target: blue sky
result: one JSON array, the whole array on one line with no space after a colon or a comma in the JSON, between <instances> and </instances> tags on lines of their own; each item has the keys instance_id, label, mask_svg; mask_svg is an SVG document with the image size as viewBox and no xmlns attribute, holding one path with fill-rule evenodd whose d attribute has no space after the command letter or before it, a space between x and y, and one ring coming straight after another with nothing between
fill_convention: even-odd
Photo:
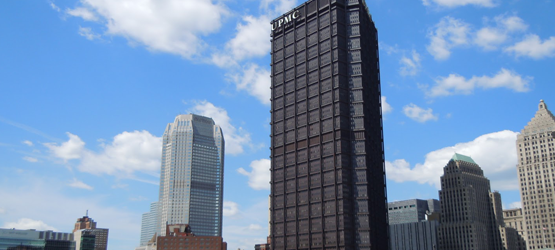
<instances>
[{"instance_id":1,"label":"blue sky","mask_svg":"<svg viewBox=\"0 0 555 250\"><path fill-rule=\"evenodd\" d=\"M192 112L213 117L222 127L226 138L224 236L231 249L252 249L254 244L264 242L267 235L269 180L269 40L270 20L302 3L294 0L220 0L166 0L162 1L100 0L22 0L0 2L0 227L32 228L71 231L75 220L87 211L100 227L110 228L109 250L134 249L139 241L141 214L148 211L149 203L157 200L161 137L166 125L178 115ZM385 148L389 200L436 198L442 169L454 152L469 155L483 168L494 189L500 191L506 208L519 206L515 143L516 135L534 115L540 98L555 106L552 68L555 64L555 32L552 0L435 0L399 1L367 0L368 6L379 32Z\"/></svg>"}]
</instances>

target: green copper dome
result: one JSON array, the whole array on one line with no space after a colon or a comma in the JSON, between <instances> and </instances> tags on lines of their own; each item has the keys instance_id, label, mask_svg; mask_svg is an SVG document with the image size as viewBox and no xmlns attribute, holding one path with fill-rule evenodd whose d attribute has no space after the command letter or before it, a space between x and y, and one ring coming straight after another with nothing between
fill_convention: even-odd
<instances>
[{"instance_id":1,"label":"green copper dome","mask_svg":"<svg viewBox=\"0 0 555 250\"><path fill-rule=\"evenodd\" d=\"M463 155L455 153L453 157L452 156L452 160L457 161L464 161L469 163L476 164L472 158L468 156Z\"/></svg>"}]
</instances>

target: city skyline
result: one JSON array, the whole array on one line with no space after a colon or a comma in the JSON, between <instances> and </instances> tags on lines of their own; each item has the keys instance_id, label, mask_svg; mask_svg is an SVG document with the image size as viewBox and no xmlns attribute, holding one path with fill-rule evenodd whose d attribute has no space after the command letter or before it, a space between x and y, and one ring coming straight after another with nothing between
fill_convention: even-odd
<instances>
[{"instance_id":1,"label":"city skyline","mask_svg":"<svg viewBox=\"0 0 555 250\"><path fill-rule=\"evenodd\" d=\"M151 0L135 3L134 8L123 8L125 1L24 1L3 1L0 6L0 30L4 34L0 44L0 181L0 228L26 227L71 231L75 220L89 208L89 215L110 230L109 250L134 249L139 243L141 216L158 197L162 126L180 114L196 113L213 118L226 135L223 236L230 249L246 248L266 241L269 190L270 120L269 61L271 21L303 2L291 0L238 1L196 1L197 9L173 0L156 4ZM539 100L543 99L547 105L555 106L553 78L550 72L554 59L555 19L550 12L555 6L552 1L440 1L436 0L391 2L375 0L366 2L379 33L380 65L384 110L384 140L389 201L436 197L442 168L455 152L471 156L482 167L494 190L500 190L506 208L520 205L515 138L537 110Z\"/></svg>"}]
</instances>

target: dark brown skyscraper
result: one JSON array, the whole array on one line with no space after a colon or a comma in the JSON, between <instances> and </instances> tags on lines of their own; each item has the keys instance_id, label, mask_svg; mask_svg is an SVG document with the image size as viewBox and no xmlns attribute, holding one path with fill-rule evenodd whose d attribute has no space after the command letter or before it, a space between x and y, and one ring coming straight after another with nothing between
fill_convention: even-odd
<instances>
[{"instance_id":1,"label":"dark brown skyscraper","mask_svg":"<svg viewBox=\"0 0 555 250\"><path fill-rule=\"evenodd\" d=\"M388 250L387 209L383 143L377 32L364 0L313 0L305 3L276 19L272 23L272 139L271 156L272 160L271 199L271 249L363 249Z\"/></svg>"}]
</instances>

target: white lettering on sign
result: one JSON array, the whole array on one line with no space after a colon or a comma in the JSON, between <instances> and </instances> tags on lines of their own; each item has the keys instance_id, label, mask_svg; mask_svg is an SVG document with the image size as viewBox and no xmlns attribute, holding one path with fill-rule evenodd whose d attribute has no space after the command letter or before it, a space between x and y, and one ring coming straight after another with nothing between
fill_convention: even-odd
<instances>
[{"instance_id":1,"label":"white lettering on sign","mask_svg":"<svg viewBox=\"0 0 555 250\"><path fill-rule=\"evenodd\" d=\"M295 11L285 16L277 21L272 23L272 31L291 22L299 17L300 13L299 11Z\"/></svg>"}]
</instances>

